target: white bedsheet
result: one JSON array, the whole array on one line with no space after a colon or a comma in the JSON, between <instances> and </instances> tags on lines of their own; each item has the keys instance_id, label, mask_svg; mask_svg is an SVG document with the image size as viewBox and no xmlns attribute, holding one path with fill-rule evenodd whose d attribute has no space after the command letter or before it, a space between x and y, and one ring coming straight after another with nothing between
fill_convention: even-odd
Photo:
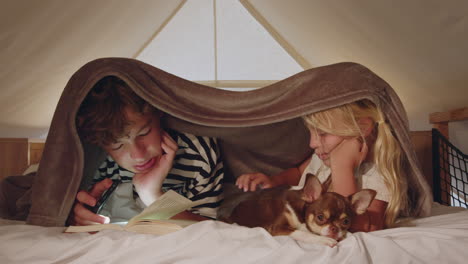
<instances>
[{"instance_id":1,"label":"white bedsheet","mask_svg":"<svg viewBox=\"0 0 468 264\"><path fill-rule=\"evenodd\" d=\"M162 236L147 235L121 231L107 230L92 235L87 233L63 234L63 228L50 228L18 224L14 225L7 221L0 221L0 263L236 263L400 263L468 263L468 211L442 206L436 206L431 217L424 218L413 221L414 227L401 227L367 233L356 233L342 241L334 248L316 244L300 244L286 236L273 237L261 228L248 228L212 221L204 221L177 232Z\"/></svg>"}]
</instances>

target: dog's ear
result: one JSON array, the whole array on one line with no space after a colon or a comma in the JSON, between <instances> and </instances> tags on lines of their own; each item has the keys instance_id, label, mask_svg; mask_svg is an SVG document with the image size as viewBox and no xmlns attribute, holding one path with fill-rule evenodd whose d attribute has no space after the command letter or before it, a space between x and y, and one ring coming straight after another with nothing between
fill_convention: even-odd
<instances>
[{"instance_id":1,"label":"dog's ear","mask_svg":"<svg viewBox=\"0 0 468 264\"><path fill-rule=\"evenodd\" d=\"M368 189L364 189L358 192L357 192L351 196L349 198L354 210L357 215L360 215L364 213L370 205L370 204L373 200L375 198L376 192L375 190Z\"/></svg>"},{"instance_id":2,"label":"dog's ear","mask_svg":"<svg viewBox=\"0 0 468 264\"><path fill-rule=\"evenodd\" d=\"M306 181L304 186L303 189L302 199L307 202L312 202L318 199L322 193L324 189L323 189L322 185L319 180L316 176L310 173L309 172L306 176Z\"/></svg>"}]
</instances>

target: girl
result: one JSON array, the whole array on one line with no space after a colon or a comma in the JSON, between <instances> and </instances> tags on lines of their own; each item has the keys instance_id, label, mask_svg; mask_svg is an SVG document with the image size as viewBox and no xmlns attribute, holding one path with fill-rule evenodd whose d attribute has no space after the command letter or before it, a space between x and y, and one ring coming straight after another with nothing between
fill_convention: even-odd
<instances>
[{"instance_id":1,"label":"girl","mask_svg":"<svg viewBox=\"0 0 468 264\"><path fill-rule=\"evenodd\" d=\"M310 131L310 147L314 150L314 154L297 168L292 168L284 171L277 175L270 177L261 173L244 174L237 179L236 185L245 191L254 191L257 187L268 188L285 184L303 187L306 173L311 173L317 176L322 183L330 183L328 190L347 196L365 188L377 190L377 195L365 214L359 216L352 226L353 231L372 231L392 226L401 210L407 209L407 188L406 179L402 166L402 150L389 124L385 122L385 116L377 106L368 100L362 100L304 116L303 120Z\"/></svg>"}]
</instances>

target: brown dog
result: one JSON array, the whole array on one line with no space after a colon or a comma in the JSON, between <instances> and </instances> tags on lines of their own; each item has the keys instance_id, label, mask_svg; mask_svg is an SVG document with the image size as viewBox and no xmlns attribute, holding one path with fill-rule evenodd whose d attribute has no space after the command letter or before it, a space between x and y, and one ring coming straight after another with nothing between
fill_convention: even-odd
<instances>
[{"instance_id":1,"label":"brown dog","mask_svg":"<svg viewBox=\"0 0 468 264\"><path fill-rule=\"evenodd\" d=\"M231 213L226 216L219 216L220 220L249 227L263 227L273 235L288 235L299 241L319 243L334 246L345 237L355 215L364 213L376 195L374 190L367 189L359 191L348 198L333 192L324 192L325 188L314 175L308 173L306 183L303 189L297 190L288 186L283 186L242 194L236 198Z\"/></svg>"}]
</instances>

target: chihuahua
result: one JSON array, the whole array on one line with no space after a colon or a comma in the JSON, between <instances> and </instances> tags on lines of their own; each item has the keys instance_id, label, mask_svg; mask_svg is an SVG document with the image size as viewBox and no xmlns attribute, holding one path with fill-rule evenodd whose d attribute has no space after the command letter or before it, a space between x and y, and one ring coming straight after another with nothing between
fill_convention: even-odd
<instances>
[{"instance_id":1,"label":"chihuahua","mask_svg":"<svg viewBox=\"0 0 468 264\"><path fill-rule=\"evenodd\" d=\"M325 244L331 247L335 246L340 240L344 239L355 215L364 214L377 193L373 190L364 189L346 198L339 194L332 192L325 192L326 188L313 174L307 174L306 183L302 189L295 189L295 187L281 186L248 193L243 193L234 199L230 214L218 216L220 220L229 223L235 223L249 227L264 227L272 236L283 235L289 235L295 240L304 242Z\"/></svg>"}]
</instances>

